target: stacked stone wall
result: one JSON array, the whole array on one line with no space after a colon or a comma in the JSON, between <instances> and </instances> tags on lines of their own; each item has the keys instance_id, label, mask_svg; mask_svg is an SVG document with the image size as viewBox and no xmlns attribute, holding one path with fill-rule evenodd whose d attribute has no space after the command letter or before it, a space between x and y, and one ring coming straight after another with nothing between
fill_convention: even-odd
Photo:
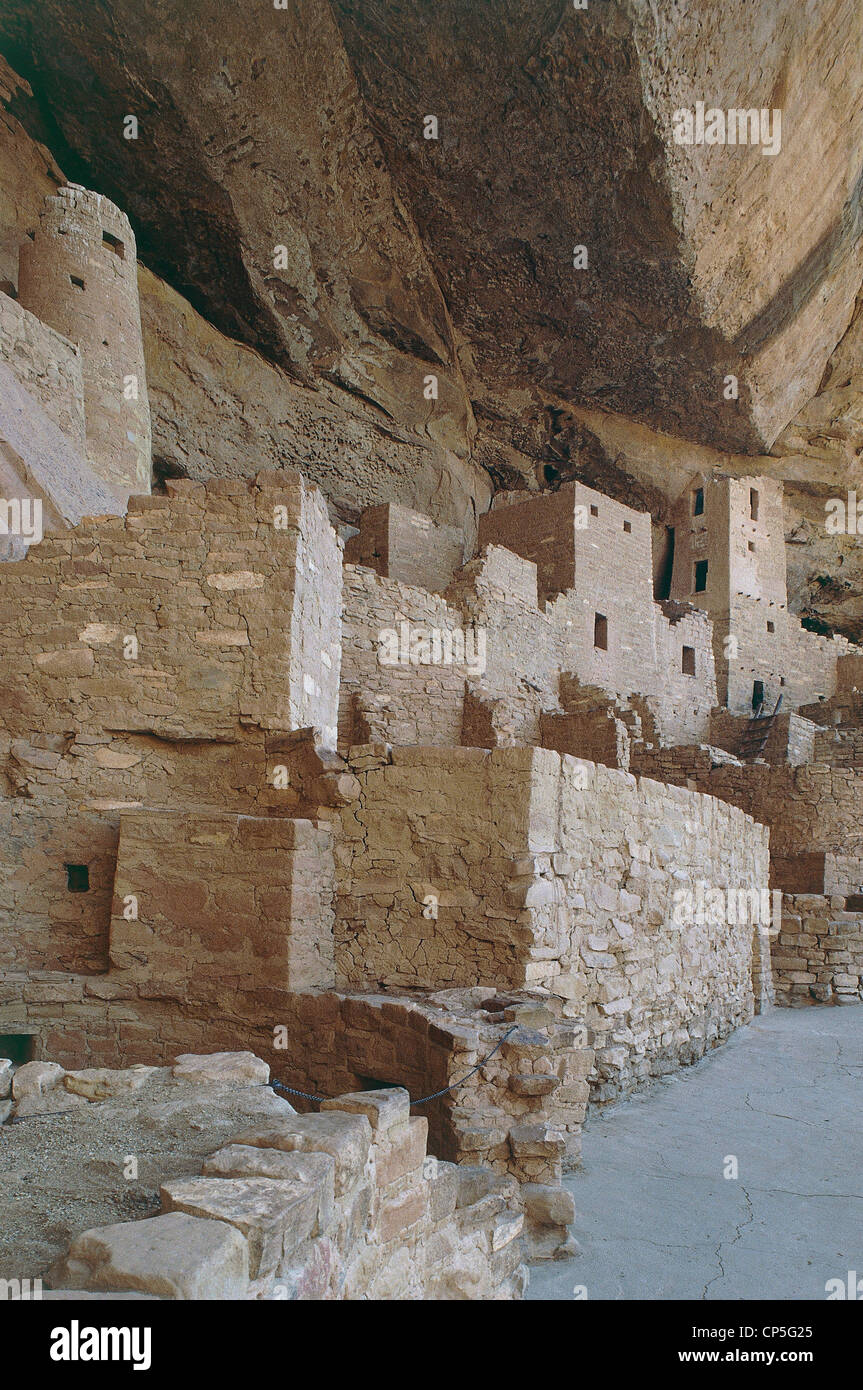
<instances>
[{"instance_id":1,"label":"stacked stone wall","mask_svg":"<svg viewBox=\"0 0 863 1390\"><path fill-rule=\"evenodd\" d=\"M786 894L783 899L781 930L771 943L777 1001L790 1007L820 1003L859 1003L863 997L863 911L850 909L845 896L816 894Z\"/></svg>"}]
</instances>

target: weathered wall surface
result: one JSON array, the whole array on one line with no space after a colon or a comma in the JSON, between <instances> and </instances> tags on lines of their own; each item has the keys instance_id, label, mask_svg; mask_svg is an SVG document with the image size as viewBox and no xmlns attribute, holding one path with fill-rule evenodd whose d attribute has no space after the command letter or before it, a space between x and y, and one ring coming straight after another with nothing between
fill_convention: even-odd
<instances>
[{"instance_id":1,"label":"weathered wall surface","mask_svg":"<svg viewBox=\"0 0 863 1390\"><path fill-rule=\"evenodd\" d=\"M849 910L845 897L810 894L788 895L783 896L781 930L771 943L772 962L778 1003L790 1006L824 1003L859 1003L863 998L863 915L855 902L855 910Z\"/></svg>"},{"instance_id":2,"label":"weathered wall surface","mask_svg":"<svg viewBox=\"0 0 863 1390\"><path fill-rule=\"evenodd\" d=\"M172 484L172 497L133 498L127 518L87 521L70 537L50 537L27 558L0 571L5 650L10 658L4 685L4 726L11 736L79 731L101 735L105 729L187 740L231 738L240 722L283 731L318 724L334 742L339 679L341 553L319 493L307 490L299 475L279 474L204 487L184 480ZM133 657L124 656L128 637L138 642Z\"/></svg>"},{"instance_id":3,"label":"weathered wall surface","mask_svg":"<svg viewBox=\"0 0 863 1390\"><path fill-rule=\"evenodd\" d=\"M45 806L24 798L0 797L0 820L3 848L0 854L0 969L23 971L64 971L73 974L94 974L108 969L108 932L117 844L117 825L110 818L57 803ZM68 891L66 864L87 865L89 874L88 892Z\"/></svg>"},{"instance_id":4,"label":"weathered wall surface","mask_svg":"<svg viewBox=\"0 0 863 1390\"><path fill-rule=\"evenodd\" d=\"M73 1224L71 1248L54 1227L31 1258L32 1275L43 1275L46 1288L101 1294L127 1292L168 1299L519 1299L527 1284L520 1195L516 1182L426 1157L427 1120L410 1115L408 1095L400 1088L336 1096L316 1115L300 1115L268 1089L269 1067L249 1051L177 1056L172 1067L71 1071L37 1062L13 1073L14 1108L23 1116L41 1108L63 1114L70 1154L80 1158L88 1229ZM96 1225L128 1205L95 1180L89 1163L99 1135L119 1133L141 1160L141 1180L134 1185L138 1219ZM10 1133L11 1164L26 1162L29 1134L24 1126ZM175 1152L150 1154L154 1133L161 1138L169 1128ZM0 1250L2 1272L20 1276L21 1259L9 1270L9 1254ZM30 1198L36 1220L48 1210ZM52 1246L59 1257L45 1270Z\"/></svg>"},{"instance_id":5,"label":"weathered wall surface","mask_svg":"<svg viewBox=\"0 0 863 1390\"><path fill-rule=\"evenodd\" d=\"M753 927L674 920L674 891L704 882L715 888L768 888L767 832L732 806L540 749L471 750L395 749L390 754L358 749L351 761L361 783L360 804L345 815L337 856L336 967L347 981L430 988L477 985L489 980L544 987L565 1001L564 1013L587 1022L596 1037L598 1095L603 1099L655 1073L693 1059L753 1015Z\"/></svg>"},{"instance_id":6,"label":"weathered wall surface","mask_svg":"<svg viewBox=\"0 0 863 1390\"><path fill-rule=\"evenodd\" d=\"M193 1006L231 988L238 995L237 1015L264 979L268 988L295 991L331 986L334 981L332 910L333 868L331 830L303 820L148 812L124 814L121 821L110 936L112 978L119 984L135 984Z\"/></svg>"},{"instance_id":7,"label":"weathered wall surface","mask_svg":"<svg viewBox=\"0 0 863 1390\"><path fill-rule=\"evenodd\" d=\"M7 362L18 379L39 402L45 412L75 447L84 453L86 443L81 355L76 345L49 327L12 298L0 291L0 356Z\"/></svg>"},{"instance_id":8,"label":"weathered wall surface","mask_svg":"<svg viewBox=\"0 0 863 1390\"><path fill-rule=\"evenodd\" d=\"M87 454L95 473L107 482L134 494L150 492L151 436L137 282L135 238L127 217L105 197L76 185L63 187L45 201L35 235L23 241L19 257L18 293L23 306L80 347L85 411Z\"/></svg>"}]
</instances>

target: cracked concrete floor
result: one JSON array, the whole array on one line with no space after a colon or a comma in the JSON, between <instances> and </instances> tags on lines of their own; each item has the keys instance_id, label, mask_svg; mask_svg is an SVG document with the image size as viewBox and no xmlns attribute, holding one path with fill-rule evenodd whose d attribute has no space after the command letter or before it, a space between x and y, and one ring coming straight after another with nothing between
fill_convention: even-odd
<instances>
[{"instance_id":1,"label":"cracked concrete floor","mask_svg":"<svg viewBox=\"0 0 863 1390\"><path fill-rule=\"evenodd\" d=\"M532 1266L528 1299L573 1299L576 1285L586 1286L588 1299L826 1299L825 1284L863 1266L863 1006L769 1010L696 1065L591 1119L584 1135L582 1168L564 1180L576 1203L575 1235L583 1252L576 1258ZM738 1179L723 1178L727 1156L738 1158Z\"/></svg>"}]
</instances>

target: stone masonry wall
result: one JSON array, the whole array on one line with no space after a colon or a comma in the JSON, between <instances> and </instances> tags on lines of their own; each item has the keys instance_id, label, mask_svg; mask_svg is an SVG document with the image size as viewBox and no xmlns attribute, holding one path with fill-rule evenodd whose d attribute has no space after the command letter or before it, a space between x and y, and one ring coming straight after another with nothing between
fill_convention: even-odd
<instances>
[{"instance_id":1,"label":"stone masonry wall","mask_svg":"<svg viewBox=\"0 0 863 1390\"><path fill-rule=\"evenodd\" d=\"M398 1088L335 1096L314 1115L299 1115L267 1090L269 1067L250 1052L176 1056L173 1066L69 1071L48 1062L29 1063L12 1074L13 1104L24 1115L39 1107L70 1112L84 1147L92 1128L80 1109L107 1112L114 1126L122 1118L131 1143L171 1112L193 1118L195 1099L211 1124L213 1149L200 1166L200 1176L186 1172L160 1179L156 1214L77 1232L67 1252L44 1274L47 1288L94 1296L123 1292L168 1300L520 1299L527 1285L520 1193L516 1181L426 1157L427 1120L410 1115L408 1093Z\"/></svg>"},{"instance_id":2,"label":"stone masonry wall","mask_svg":"<svg viewBox=\"0 0 863 1390\"><path fill-rule=\"evenodd\" d=\"M0 357L7 362L20 382L38 401L46 413L73 445L85 456L85 422L81 356L76 345L50 328L8 295L0 292Z\"/></svg>"},{"instance_id":3,"label":"stone masonry wall","mask_svg":"<svg viewBox=\"0 0 863 1390\"><path fill-rule=\"evenodd\" d=\"M338 695L341 583L339 542L329 526L321 494L308 491L298 474L259 475L257 480L201 485L178 479L169 485L171 496L132 498L127 517L86 521L71 535L48 537L23 560L0 568L0 628L7 665L3 683L2 727L9 736L21 738L82 732L102 739L106 730L184 740L231 738L241 724L285 731L319 724L334 741Z\"/></svg>"},{"instance_id":4,"label":"stone masonry wall","mask_svg":"<svg viewBox=\"0 0 863 1390\"><path fill-rule=\"evenodd\" d=\"M796 1006L820 1003L859 1003L863 998L863 911L849 910L844 896L808 894L784 895L780 934L771 943L777 1001L785 1005Z\"/></svg>"},{"instance_id":5,"label":"stone masonry wall","mask_svg":"<svg viewBox=\"0 0 863 1390\"><path fill-rule=\"evenodd\" d=\"M596 1039L598 1093L602 1099L682 1060L691 1060L753 1015L753 932L750 927L674 921L674 890L704 882L713 887L753 890L768 887L767 832L742 813L717 801L544 750L353 749L350 762L361 784L359 805L345 813L337 855L336 968L347 982L432 989L495 982L546 989L563 1002L563 1015L587 1023Z\"/></svg>"}]
</instances>

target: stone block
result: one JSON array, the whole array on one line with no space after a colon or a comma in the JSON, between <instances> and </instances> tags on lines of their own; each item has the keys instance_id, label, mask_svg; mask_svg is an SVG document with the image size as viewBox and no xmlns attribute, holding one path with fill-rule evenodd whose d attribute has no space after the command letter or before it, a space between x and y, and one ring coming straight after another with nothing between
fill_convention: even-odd
<instances>
[{"instance_id":1,"label":"stone block","mask_svg":"<svg viewBox=\"0 0 863 1390\"><path fill-rule=\"evenodd\" d=\"M167 1212L182 1212L194 1217L223 1221L239 1230L248 1242L250 1278L255 1279L275 1272L299 1244L313 1233L318 1210L318 1194L314 1187L304 1183L259 1177L243 1178L219 1178L202 1177L177 1180L164 1184L161 1189L162 1208Z\"/></svg>"},{"instance_id":2,"label":"stone block","mask_svg":"<svg viewBox=\"0 0 863 1390\"><path fill-rule=\"evenodd\" d=\"M379 1140L376 1151L376 1180L379 1187L385 1187L421 1167L426 1154L428 1131L428 1120L424 1117L415 1117L402 1129L391 1132Z\"/></svg>"},{"instance_id":3,"label":"stone block","mask_svg":"<svg viewBox=\"0 0 863 1390\"><path fill-rule=\"evenodd\" d=\"M182 1054L176 1057L172 1073L175 1079L198 1084L212 1084L246 1086L250 1084L268 1084L270 1073L268 1064L250 1052L217 1052L210 1054Z\"/></svg>"},{"instance_id":4,"label":"stone block","mask_svg":"<svg viewBox=\"0 0 863 1390\"><path fill-rule=\"evenodd\" d=\"M15 1099L20 1101L32 1095L42 1095L57 1086L64 1076L64 1069L56 1063L41 1061L26 1062L12 1076L12 1094Z\"/></svg>"},{"instance_id":5,"label":"stone block","mask_svg":"<svg viewBox=\"0 0 863 1390\"><path fill-rule=\"evenodd\" d=\"M427 1189L423 1186L400 1194L389 1202L383 1202L379 1210L376 1227L376 1234L380 1243L387 1243L401 1233L422 1220L427 1215L428 1196Z\"/></svg>"},{"instance_id":6,"label":"stone block","mask_svg":"<svg viewBox=\"0 0 863 1390\"><path fill-rule=\"evenodd\" d=\"M73 1242L53 1281L69 1288L91 1290L129 1290L162 1298L187 1300L244 1298L249 1285L249 1254L247 1240L235 1227L222 1221L204 1220L178 1212L138 1221L118 1224L82 1232Z\"/></svg>"},{"instance_id":7,"label":"stone block","mask_svg":"<svg viewBox=\"0 0 863 1390\"><path fill-rule=\"evenodd\" d=\"M337 1110L366 1116L375 1133L383 1133L394 1127L406 1125L410 1117L410 1094L405 1088L394 1087L385 1089L346 1094L321 1102L321 1111Z\"/></svg>"},{"instance_id":8,"label":"stone block","mask_svg":"<svg viewBox=\"0 0 863 1390\"><path fill-rule=\"evenodd\" d=\"M234 1142L239 1145L275 1149L284 1151L321 1152L330 1154L335 1161L335 1194L339 1197L357 1182L367 1162L372 1136L371 1126L365 1116L330 1111L315 1115L285 1117L255 1126L236 1136Z\"/></svg>"},{"instance_id":9,"label":"stone block","mask_svg":"<svg viewBox=\"0 0 863 1390\"><path fill-rule=\"evenodd\" d=\"M107 1068L94 1068L67 1072L63 1078L63 1084L66 1090L92 1101L96 1101L119 1096L137 1091L153 1076L157 1074L158 1068L142 1065L138 1065L131 1068L122 1070L111 1070Z\"/></svg>"}]
</instances>

